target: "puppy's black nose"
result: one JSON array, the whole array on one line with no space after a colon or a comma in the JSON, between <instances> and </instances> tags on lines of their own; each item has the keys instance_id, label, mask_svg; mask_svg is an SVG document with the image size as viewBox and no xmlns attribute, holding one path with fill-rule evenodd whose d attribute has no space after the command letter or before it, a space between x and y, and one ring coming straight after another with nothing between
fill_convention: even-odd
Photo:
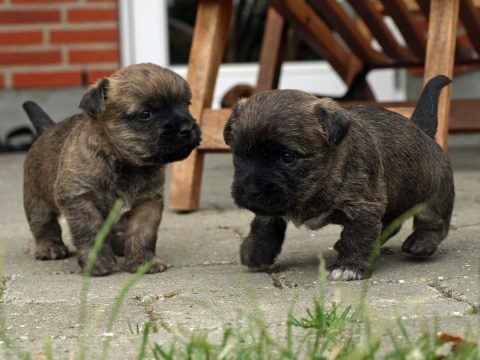
<instances>
[{"instance_id":1,"label":"puppy's black nose","mask_svg":"<svg viewBox=\"0 0 480 360\"><path fill-rule=\"evenodd\" d=\"M191 137L192 136L193 124L183 124L178 128L178 132L182 137L187 139Z\"/></svg>"}]
</instances>

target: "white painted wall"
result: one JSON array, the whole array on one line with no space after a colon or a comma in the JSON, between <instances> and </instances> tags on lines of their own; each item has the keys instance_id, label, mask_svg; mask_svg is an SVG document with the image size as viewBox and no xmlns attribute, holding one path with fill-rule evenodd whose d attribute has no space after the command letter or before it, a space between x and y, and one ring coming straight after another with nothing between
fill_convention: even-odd
<instances>
[{"instance_id":1,"label":"white painted wall","mask_svg":"<svg viewBox=\"0 0 480 360\"><path fill-rule=\"evenodd\" d=\"M150 62L165 66L169 65L168 28L167 0L120 0L119 6L120 16L120 34L121 56L121 65L125 66L136 63Z\"/></svg>"}]
</instances>

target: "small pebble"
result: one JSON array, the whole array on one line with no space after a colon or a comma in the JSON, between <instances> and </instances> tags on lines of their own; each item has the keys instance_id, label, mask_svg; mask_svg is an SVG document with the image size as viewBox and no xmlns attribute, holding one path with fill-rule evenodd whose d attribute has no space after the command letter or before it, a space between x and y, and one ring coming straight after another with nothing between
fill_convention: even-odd
<instances>
[{"instance_id":1,"label":"small pebble","mask_svg":"<svg viewBox=\"0 0 480 360\"><path fill-rule=\"evenodd\" d=\"M398 283L403 284L405 283L405 280L399 280Z\"/></svg>"},{"instance_id":2,"label":"small pebble","mask_svg":"<svg viewBox=\"0 0 480 360\"><path fill-rule=\"evenodd\" d=\"M438 279L439 280L444 280L444 277L443 276L439 276Z\"/></svg>"}]
</instances>

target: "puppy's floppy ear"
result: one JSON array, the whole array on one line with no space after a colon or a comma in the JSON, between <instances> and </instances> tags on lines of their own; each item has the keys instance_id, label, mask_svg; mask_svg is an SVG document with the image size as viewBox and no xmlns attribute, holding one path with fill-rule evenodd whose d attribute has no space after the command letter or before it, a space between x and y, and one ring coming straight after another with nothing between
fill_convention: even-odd
<instances>
[{"instance_id":1,"label":"puppy's floppy ear","mask_svg":"<svg viewBox=\"0 0 480 360\"><path fill-rule=\"evenodd\" d=\"M343 140L351 124L351 120L346 110L341 107L331 99L320 99L315 105L314 111L317 118L320 122L325 132L325 136L328 144L331 146L336 146Z\"/></svg>"},{"instance_id":2,"label":"puppy's floppy ear","mask_svg":"<svg viewBox=\"0 0 480 360\"><path fill-rule=\"evenodd\" d=\"M96 83L95 85L91 86L81 100L79 107L88 115L94 118L98 118L101 113L105 110L105 104L107 89L108 89L109 81L107 78L103 78L103 79Z\"/></svg>"},{"instance_id":3,"label":"puppy's floppy ear","mask_svg":"<svg viewBox=\"0 0 480 360\"><path fill-rule=\"evenodd\" d=\"M235 121L238 116L239 112L243 106L247 99L246 98L242 98L232 106L232 111L230 116L225 126L223 134L225 143L228 145L230 145L232 134L231 135L232 130L232 127Z\"/></svg>"}]
</instances>

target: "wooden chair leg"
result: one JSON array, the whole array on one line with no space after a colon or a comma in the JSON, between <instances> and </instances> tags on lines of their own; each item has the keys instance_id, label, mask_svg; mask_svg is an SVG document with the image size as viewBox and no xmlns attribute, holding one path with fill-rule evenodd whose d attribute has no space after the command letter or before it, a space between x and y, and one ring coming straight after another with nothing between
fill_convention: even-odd
<instances>
[{"instance_id":1,"label":"wooden chair leg","mask_svg":"<svg viewBox=\"0 0 480 360\"><path fill-rule=\"evenodd\" d=\"M232 10L232 0L200 0L198 7L195 26L189 59L187 80L192 88L192 103L190 107L190 112L194 118L200 121L204 109L211 106L216 79L225 48ZM169 206L172 210L181 211L192 211L198 209L199 205L204 153L196 149L185 161L173 163L170 193Z\"/></svg>"},{"instance_id":2,"label":"wooden chair leg","mask_svg":"<svg viewBox=\"0 0 480 360\"><path fill-rule=\"evenodd\" d=\"M286 36L286 27L284 18L271 6L268 9L265 28L263 36L258 72L256 92L259 92L273 89L278 87L279 80L284 50L284 44Z\"/></svg>"},{"instance_id":3,"label":"wooden chair leg","mask_svg":"<svg viewBox=\"0 0 480 360\"><path fill-rule=\"evenodd\" d=\"M424 83L435 76L441 74L452 78L453 71L456 41L457 25L459 10L459 0L436 0L430 2L430 7L428 31L427 49L425 65ZM440 97L438 119L439 123L436 138L437 142L446 150L448 141L448 127L450 112L450 96L451 86L448 86L442 93Z\"/></svg>"}]
</instances>

